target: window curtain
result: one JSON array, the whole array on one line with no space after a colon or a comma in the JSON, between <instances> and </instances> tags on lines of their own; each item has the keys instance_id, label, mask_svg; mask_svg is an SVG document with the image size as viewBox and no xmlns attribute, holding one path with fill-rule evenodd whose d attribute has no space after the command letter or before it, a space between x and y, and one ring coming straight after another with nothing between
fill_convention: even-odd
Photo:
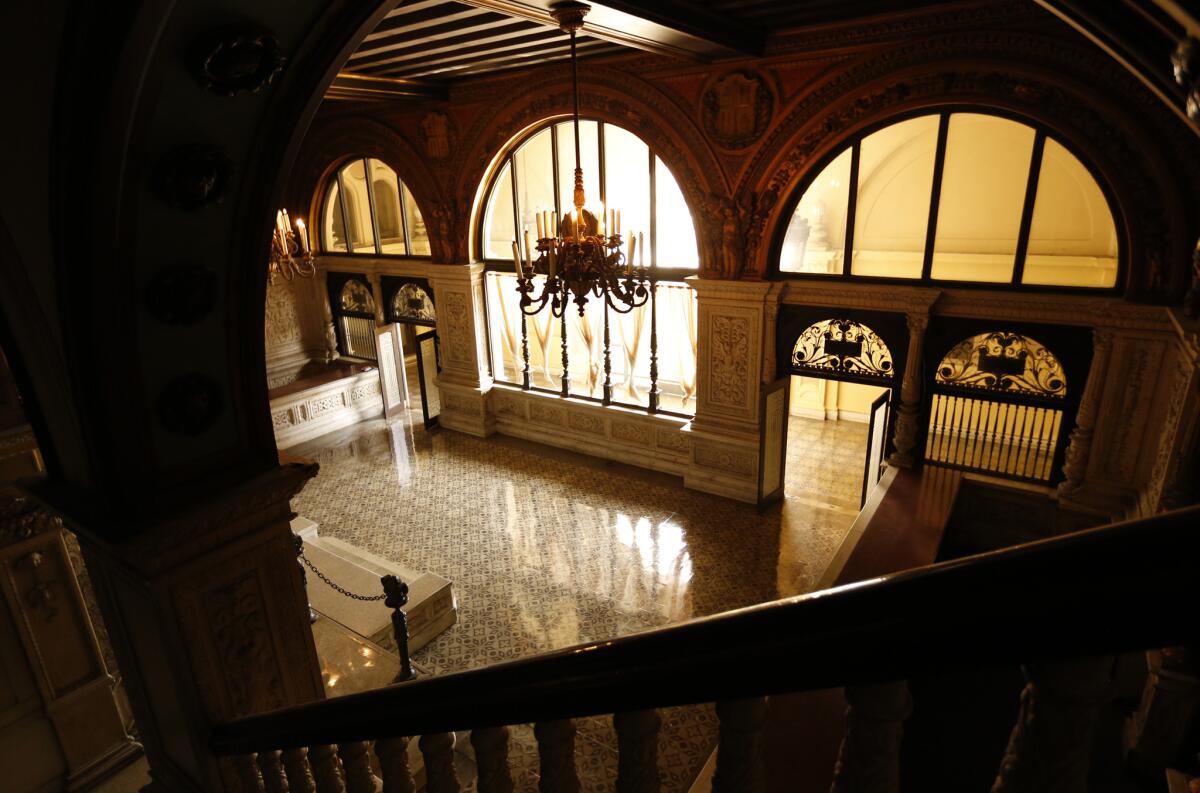
<instances>
[{"instance_id":1,"label":"window curtain","mask_svg":"<svg viewBox=\"0 0 1200 793\"><path fill-rule=\"evenodd\" d=\"M643 305L620 317L618 324L626 363L624 388L634 402L640 401L640 395L637 389L634 373L644 325L646 306Z\"/></svg>"},{"instance_id":2,"label":"window curtain","mask_svg":"<svg viewBox=\"0 0 1200 793\"><path fill-rule=\"evenodd\" d=\"M695 395L696 382L697 339L696 302L692 290L688 287L677 287L673 286L668 288L671 298L669 302L678 321L682 321L687 330L689 348L681 348L677 357L680 387L682 392L682 404L685 408Z\"/></svg>"},{"instance_id":3,"label":"window curtain","mask_svg":"<svg viewBox=\"0 0 1200 793\"><path fill-rule=\"evenodd\" d=\"M505 279L499 278L494 278L497 301L496 303L501 321L501 341L507 360L511 361L513 372L513 382L521 382L522 363L518 348L518 343L510 314L509 299L504 288Z\"/></svg>"},{"instance_id":4,"label":"window curtain","mask_svg":"<svg viewBox=\"0 0 1200 793\"><path fill-rule=\"evenodd\" d=\"M544 310L531 318L535 338L541 352L541 356L543 373L548 384L554 387L555 381L551 371L551 361L550 350L554 319L552 313L548 310Z\"/></svg>"},{"instance_id":5,"label":"window curtain","mask_svg":"<svg viewBox=\"0 0 1200 793\"><path fill-rule=\"evenodd\" d=\"M587 350L587 360L586 365L588 396L595 396L595 391L599 383L600 367L598 352L598 345L599 339L596 332L597 319L591 303L589 303L584 315L580 316L578 312L572 308L568 309L574 318L575 327Z\"/></svg>"}]
</instances>

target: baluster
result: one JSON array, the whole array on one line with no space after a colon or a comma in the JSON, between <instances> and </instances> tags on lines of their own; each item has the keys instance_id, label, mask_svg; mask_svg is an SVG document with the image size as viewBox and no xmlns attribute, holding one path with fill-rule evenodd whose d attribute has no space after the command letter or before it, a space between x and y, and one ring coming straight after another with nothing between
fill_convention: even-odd
<instances>
[{"instance_id":1,"label":"baluster","mask_svg":"<svg viewBox=\"0 0 1200 793\"><path fill-rule=\"evenodd\" d=\"M542 793L577 793L581 790L575 764L574 749L576 729L572 719L535 723L534 733L538 743L540 780L538 789Z\"/></svg>"},{"instance_id":2,"label":"baluster","mask_svg":"<svg viewBox=\"0 0 1200 793\"><path fill-rule=\"evenodd\" d=\"M233 758L233 764L243 793L260 793L264 790L262 777L255 761L255 754L238 755Z\"/></svg>"},{"instance_id":3,"label":"baluster","mask_svg":"<svg viewBox=\"0 0 1200 793\"><path fill-rule=\"evenodd\" d=\"M612 720L618 737L618 758L617 793L659 793L661 782L657 759L657 742L661 719L656 709L616 713Z\"/></svg>"},{"instance_id":4,"label":"baluster","mask_svg":"<svg viewBox=\"0 0 1200 793\"><path fill-rule=\"evenodd\" d=\"M758 697L746 699L716 702L716 711L720 722L716 769L713 778L712 793L762 793L765 788L765 777L762 756L762 729L767 710L766 698Z\"/></svg>"},{"instance_id":5,"label":"baluster","mask_svg":"<svg viewBox=\"0 0 1200 793\"><path fill-rule=\"evenodd\" d=\"M289 793L316 793L316 784L307 758L308 754L307 750L303 748L285 749L281 754L281 759L286 775Z\"/></svg>"},{"instance_id":6,"label":"baluster","mask_svg":"<svg viewBox=\"0 0 1200 793\"><path fill-rule=\"evenodd\" d=\"M426 734L420 737L418 744L423 756L426 773L426 793L458 793L460 788L456 773L453 754L455 742L454 732Z\"/></svg>"},{"instance_id":7,"label":"baluster","mask_svg":"<svg viewBox=\"0 0 1200 793\"><path fill-rule=\"evenodd\" d=\"M611 360L610 318L607 298L603 306L604 317L603 330L604 335L603 339L604 353L604 380L602 398L603 405L611 405L612 397Z\"/></svg>"},{"instance_id":8,"label":"baluster","mask_svg":"<svg viewBox=\"0 0 1200 793\"><path fill-rule=\"evenodd\" d=\"M568 348L567 319L567 313L570 309L569 301L564 301L563 312L561 318L561 330L560 334L562 361L561 395L565 397L569 396L569 386L570 382Z\"/></svg>"},{"instance_id":9,"label":"baluster","mask_svg":"<svg viewBox=\"0 0 1200 793\"><path fill-rule=\"evenodd\" d=\"M899 790L900 761L899 754L904 721L912 711L912 701L906 681L846 687L845 696L847 702L845 731L836 766L831 793L856 793L860 791L887 793Z\"/></svg>"},{"instance_id":10,"label":"baluster","mask_svg":"<svg viewBox=\"0 0 1200 793\"><path fill-rule=\"evenodd\" d=\"M529 317L525 314L523 309L519 307L518 310L521 322L521 346L523 367L522 370L522 389L529 390L531 386L531 376L530 357L528 333L528 325Z\"/></svg>"},{"instance_id":11,"label":"baluster","mask_svg":"<svg viewBox=\"0 0 1200 793\"><path fill-rule=\"evenodd\" d=\"M648 398L648 412L652 414L657 413L659 406L657 340L657 321L656 316L657 284L655 280L651 278L650 285L651 322L650 351L650 390Z\"/></svg>"},{"instance_id":12,"label":"baluster","mask_svg":"<svg viewBox=\"0 0 1200 793\"><path fill-rule=\"evenodd\" d=\"M416 675L412 665L409 644L409 634L406 615L402 608L408 601L408 585L393 574L382 576L381 581L385 594L385 605L392 609L391 619L401 665L398 674L393 682L398 683L413 679Z\"/></svg>"},{"instance_id":13,"label":"baluster","mask_svg":"<svg viewBox=\"0 0 1200 793\"><path fill-rule=\"evenodd\" d=\"M348 793L375 793L377 781L371 769L368 753L368 745L364 742L351 742L338 745L338 751L344 769L346 785Z\"/></svg>"},{"instance_id":14,"label":"baluster","mask_svg":"<svg viewBox=\"0 0 1200 793\"><path fill-rule=\"evenodd\" d=\"M319 745L310 748L308 754L317 793L346 793L343 774L335 748L330 745Z\"/></svg>"},{"instance_id":15,"label":"baluster","mask_svg":"<svg viewBox=\"0 0 1200 793\"><path fill-rule=\"evenodd\" d=\"M289 787L281 763L279 750L260 752L257 759L263 782L264 793L289 793Z\"/></svg>"},{"instance_id":16,"label":"baluster","mask_svg":"<svg viewBox=\"0 0 1200 793\"><path fill-rule=\"evenodd\" d=\"M405 737L378 740L375 744L375 752L378 757L383 778L383 786L382 793L415 793L416 788L408 762L408 747L410 739Z\"/></svg>"},{"instance_id":17,"label":"baluster","mask_svg":"<svg viewBox=\"0 0 1200 793\"><path fill-rule=\"evenodd\" d=\"M499 727L478 729L471 731L470 740L475 752L479 793L513 793L514 788L508 761L508 746L509 732L507 727Z\"/></svg>"}]
</instances>

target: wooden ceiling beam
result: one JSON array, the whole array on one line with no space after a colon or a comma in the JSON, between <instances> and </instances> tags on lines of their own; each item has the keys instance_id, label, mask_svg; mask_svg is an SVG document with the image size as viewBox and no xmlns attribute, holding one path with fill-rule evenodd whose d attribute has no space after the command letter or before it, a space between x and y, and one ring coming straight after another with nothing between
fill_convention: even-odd
<instances>
[{"instance_id":1,"label":"wooden ceiling beam","mask_svg":"<svg viewBox=\"0 0 1200 793\"><path fill-rule=\"evenodd\" d=\"M582 32L595 38L650 52L706 62L716 58L744 55L763 55L766 37L765 33L728 16L679 0L644 0L640 2L625 0L605 0L605 3L591 3ZM461 0L467 4L502 12L511 16L535 21L553 27L558 25L549 15L555 0Z\"/></svg>"},{"instance_id":2,"label":"wooden ceiling beam","mask_svg":"<svg viewBox=\"0 0 1200 793\"><path fill-rule=\"evenodd\" d=\"M326 99L389 101L409 99L431 99L444 100L448 98L448 89L444 84L428 80L362 75L343 71L339 73L325 94Z\"/></svg>"}]
</instances>

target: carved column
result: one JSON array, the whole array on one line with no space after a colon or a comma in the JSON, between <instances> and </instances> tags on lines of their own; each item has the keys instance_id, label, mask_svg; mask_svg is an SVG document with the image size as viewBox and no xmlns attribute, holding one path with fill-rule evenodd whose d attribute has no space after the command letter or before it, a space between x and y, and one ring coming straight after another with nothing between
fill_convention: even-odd
<instances>
[{"instance_id":1,"label":"carved column","mask_svg":"<svg viewBox=\"0 0 1200 793\"><path fill-rule=\"evenodd\" d=\"M479 793L513 793L514 787L509 766L508 753L509 730L506 726L474 729L470 735L470 741L475 752L477 775L477 786Z\"/></svg>"},{"instance_id":2,"label":"carved column","mask_svg":"<svg viewBox=\"0 0 1200 793\"><path fill-rule=\"evenodd\" d=\"M539 762L539 793L578 793L581 789L575 762L575 747L576 727L571 719L535 723L534 731L538 746Z\"/></svg>"},{"instance_id":3,"label":"carved column","mask_svg":"<svg viewBox=\"0 0 1200 793\"><path fill-rule=\"evenodd\" d=\"M687 487L752 503L758 500L759 461L761 454L763 412L761 408L763 379L769 372L765 351L774 347L773 339L767 337L783 286L777 283L687 278L698 299L697 391L696 416L687 431L692 457L684 476Z\"/></svg>"},{"instance_id":4,"label":"carved column","mask_svg":"<svg viewBox=\"0 0 1200 793\"><path fill-rule=\"evenodd\" d=\"M1086 793L1092 756L1094 730L1101 709L1111 695L1114 660L1112 656L1104 656L1025 666L1027 684L1021 695L1020 711L991 793L1039 793L1044 790L1059 793Z\"/></svg>"},{"instance_id":5,"label":"carved column","mask_svg":"<svg viewBox=\"0 0 1200 793\"><path fill-rule=\"evenodd\" d=\"M438 334L441 347L442 369L437 379L442 409L439 424L483 438L495 431L495 419L488 413L486 397L492 386L487 353L484 293L484 267L480 264L434 265L429 267L429 280L438 301Z\"/></svg>"},{"instance_id":6,"label":"carved column","mask_svg":"<svg viewBox=\"0 0 1200 793\"><path fill-rule=\"evenodd\" d=\"M845 731L835 770L831 793L877 793L900 790L900 762L899 757L904 722L912 712L912 700L906 680L873 685L849 686L844 690L847 703Z\"/></svg>"},{"instance_id":7,"label":"carved column","mask_svg":"<svg viewBox=\"0 0 1200 793\"><path fill-rule=\"evenodd\" d=\"M1060 499L1068 497L1083 485L1088 463L1112 345L1112 333L1102 328L1093 331L1093 355L1086 385L1076 415L1076 426L1071 432L1069 444L1065 453L1064 474L1066 479L1057 486Z\"/></svg>"},{"instance_id":8,"label":"carved column","mask_svg":"<svg viewBox=\"0 0 1200 793\"><path fill-rule=\"evenodd\" d=\"M657 749L661 718L657 710L628 711L614 714L613 723L618 739L618 773L616 786L618 793L658 793L661 786Z\"/></svg>"},{"instance_id":9,"label":"carved column","mask_svg":"<svg viewBox=\"0 0 1200 793\"><path fill-rule=\"evenodd\" d=\"M894 440L895 450L888 460L889 464L901 467L913 467L917 462L916 455L919 444L919 424L923 382L923 350L924 336L928 323L928 314L907 314L907 323L910 334L904 374L901 387L900 402L894 421Z\"/></svg>"},{"instance_id":10,"label":"carved column","mask_svg":"<svg viewBox=\"0 0 1200 793\"><path fill-rule=\"evenodd\" d=\"M1167 508L1186 505L1196 499L1198 486L1194 480L1196 460L1200 445L1200 322L1187 319L1173 310L1171 317L1178 335L1175 347L1175 369L1169 392L1167 412L1163 422L1153 469L1149 481L1141 493L1138 506L1140 515L1149 515Z\"/></svg>"},{"instance_id":11,"label":"carved column","mask_svg":"<svg viewBox=\"0 0 1200 793\"><path fill-rule=\"evenodd\" d=\"M324 693L291 536L289 500L316 471L316 465L287 465L273 469L223 493L216 493L119 541L103 541L79 526L81 544L130 697L156 784L169 791L221 790L223 772L208 750L207 726L242 716L323 698Z\"/></svg>"},{"instance_id":12,"label":"carved column","mask_svg":"<svg viewBox=\"0 0 1200 793\"><path fill-rule=\"evenodd\" d=\"M0 487L0 607L13 616L10 625L22 646L35 687L28 699L36 703L39 692L42 708L21 708L27 703L13 682L25 676L16 669L9 669L0 686L0 716L5 717L4 724L26 735L25 751L44 749L47 756L56 755L55 738L65 764L60 781L63 789L72 790L94 784L140 755L143 748L128 734L116 698L115 681L107 669L63 537L62 522L7 483ZM0 748L0 762L7 764L22 761ZM20 658L20 650L13 646L9 662ZM45 735L49 745L39 746L37 736ZM7 646L9 633L0 639ZM41 727L48 721L51 729Z\"/></svg>"},{"instance_id":13,"label":"carved column","mask_svg":"<svg viewBox=\"0 0 1200 793\"><path fill-rule=\"evenodd\" d=\"M328 283L328 270L322 270L319 275L320 283L320 296L323 315L323 327L325 346L326 362L330 362L341 357L337 345L337 334L334 324L334 320L329 300Z\"/></svg>"}]
</instances>

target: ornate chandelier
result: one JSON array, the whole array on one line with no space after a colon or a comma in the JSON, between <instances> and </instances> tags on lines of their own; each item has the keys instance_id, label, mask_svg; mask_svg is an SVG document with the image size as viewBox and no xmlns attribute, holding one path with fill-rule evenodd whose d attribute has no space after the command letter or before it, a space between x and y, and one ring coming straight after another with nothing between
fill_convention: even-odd
<instances>
[{"instance_id":1,"label":"ornate chandelier","mask_svg":"<svg viewBox=\"0 0 1200 793\"><path fill-rule=\"evenodd\" d=\"M294 230L286 208L277 212L269 263L269 281L273 285L279 275L288 281L293 280L296 276L311 277L316 273L314 259L310 246L307 229L302 218L297 217L294 222L295 226Z\"/></svg>"},{"instance_id":2,"label":"ornate chandelier","mask_svg":"<svg viewBox=\"0 0 1200 793\"><path fill-rule=\"evenodd\" d=\"M575 155L574 209L559 222L557 212L543 211L536 214L537 246L531 245L529 228L524 229L524 262L517 240L512 243L521 309L525 315L538 315L548 304L554 317L562 317L569 303L574 302L583 317L589 296L602 297L608 307L623 314L646 303L650 296L641 235L631 235L627 255L622 249L620 210L602 210L603 221L584 208L585 198L579 131L579 97L576 36L590 7L579 2L563 2L553 6L550 13L562 30L570 34ZM534 275L545 275L540 295L535 297ZM639 247L642 259L635 268Z\"/></svg>"}]
</instances>

